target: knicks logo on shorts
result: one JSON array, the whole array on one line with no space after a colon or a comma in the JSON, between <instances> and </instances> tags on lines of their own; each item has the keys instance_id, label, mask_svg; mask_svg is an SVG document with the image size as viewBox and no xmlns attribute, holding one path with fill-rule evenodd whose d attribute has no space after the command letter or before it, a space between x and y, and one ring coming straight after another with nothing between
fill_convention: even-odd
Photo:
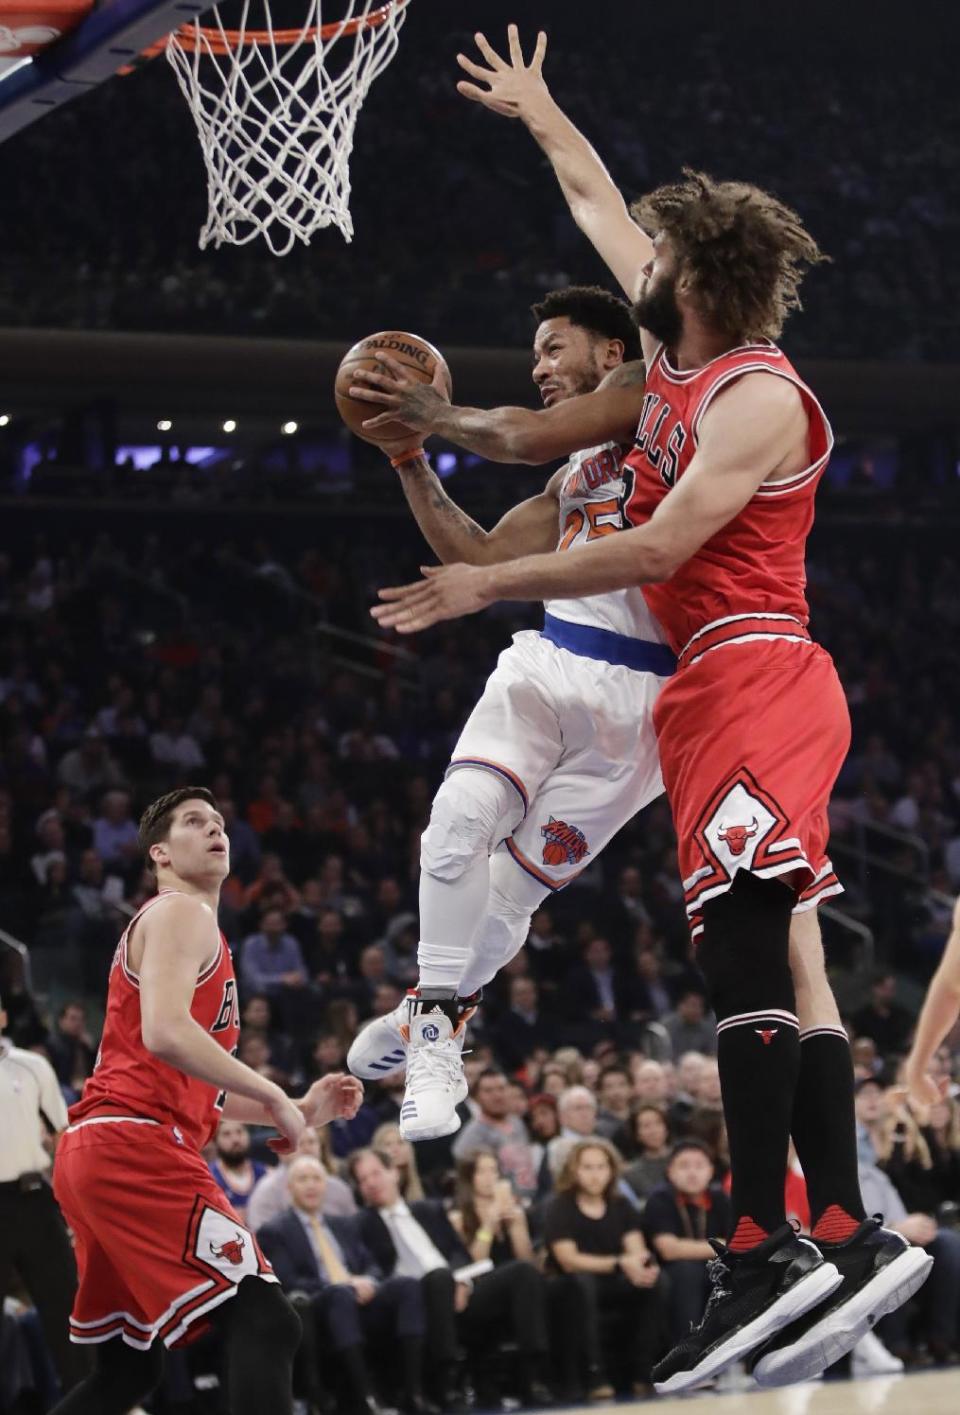
<instances>
[{"instance_id":1,"label":"knicks logo on shorts","mask_svg":"<svg viewBox=\"0 0 960 1415\"><path fill-rule=\"evenodd\" d=\"M541 834L544 839L542 858L545 865L556 867L565 864L571 865L578 864L590 853L585 835L579 828L570 825L551 816L547 824L541 827Z\"/></svg>"}]
</instances>

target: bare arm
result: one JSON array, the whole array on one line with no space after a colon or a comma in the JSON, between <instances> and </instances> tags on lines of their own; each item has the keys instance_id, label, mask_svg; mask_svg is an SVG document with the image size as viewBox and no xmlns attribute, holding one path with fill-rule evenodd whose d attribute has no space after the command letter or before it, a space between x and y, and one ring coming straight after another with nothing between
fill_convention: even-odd
<instances>
[{"instance_id":1,"label":"bare arm","mask_svg":"<svg viewBox=\"0 0 960 1415\"><path fill-rule=\"evenodd\" d=\"M375 438L379 426L396 419L420 433L435 433L493 462L540 464L607 441L632 442L642 410L645 377L644 364L635 360L611 371L594 391L539 410L509 407L487 410L450 405L432 385L409 381L402 366L386 354L378 359L389 371L356 370L350 396L388 410L364 423L364 432Z\"/></svg>"},{"instance_id":2,"label":"bare arm","mask_svg":"<svg viewBox=\"0 0 960 1415\"><path fill-rule=\"evenodd\" d=\"M745 375L712 403L702 422L699 449L681 478L646 524L559 554L531 556L491 567L452 566L428 571L423 582L379 592L385 603L371 610L378 622L406 633L418 631L438 621L477 611L500 599L535 600L586 596L667 579L745 506L761 484L795 453L799 418L806 418L796 389L784 380L757 373Z\"/></svg>"},{"instance_id":3,"label":"bare arm","mask_svg":"<svg viewBox=\"0 0 960 1415\"><path fill-rule=\"evenodd\" d=\"M960 899L954 909L952 928L941 962L930 984L917 1025L913 1046L907 1061L905 1078L911 1099L922 1105L936 1104L942 1098L941 1089L928 1073L934 1054L960 1016Z\"/></svg>"},{"instance_id":4,"label":"bare arm","mask_svg":"<svg viewBox=\"0 0 960 1415\"><path fill-rule=\"evenodd\" d=\"M540 31L530 64L525 66L516 25L508 26L509 62L500 57L482 34L474 36L487 67L474 62L462 54L457 56L461 68L479 83L460 81L458 92L504 116L521 119L550 161L572 216L631 300L637 297L642 269L653 256L653 242L634 222L621 195L596 151L554 101L541 74L547 45L546 35Z\"/></svg>"},{"instance_id":5,"label":"bare arm","mask_svg":"<svg viewBox=\"0 0 960 1415\"><path fill-rule=\"evenodd\" d=\"M512 507L490 531L485 530L454 502L423 455L398 468L402 488L419 527L434 552L442 563L461 562L473 565L485 565L553 549L557 543L559 478L554 473L543 492Z\"/></svg>"},{"instance_id":6,"label":"bare arm","mask_svg":"<svg viewBox=\"0 0 960 1415\"><path fill-rule=\"evenodd\" d=\"M653 1235L653 1245L660 1260L666 1262L685 1260L710 1260L716 1256L710 1244L705 1240L682 1238L670 1233L661 1233Z\"/></svg>"},{"instance_id":7,"label":"bare arm","mask_svg":"<svg viewBox=\"0 0 960 1415\"><path fill-rule=\"evenodd\" d=\"M278 1087L225 1051L191 1016L190 1009L199 971L210 958L217 941L216 921L209 907L198 900L183 896L169 899L160 910L154 909L141 921L142 954L139 973L142 1041L148 1050L164 1062L204 1082L262 1106L268 1123L279 1129L290 1142L295 1143L304 1126L303 1117Z\"/></svg>"}]
</instances>

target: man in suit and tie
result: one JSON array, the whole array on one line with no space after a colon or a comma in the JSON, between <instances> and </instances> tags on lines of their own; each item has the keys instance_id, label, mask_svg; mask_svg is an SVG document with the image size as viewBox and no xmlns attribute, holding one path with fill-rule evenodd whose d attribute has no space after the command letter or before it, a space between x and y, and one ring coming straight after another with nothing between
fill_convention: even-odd
<instances>
[{"instance_id":1,"label":"man in suit and tie","mask_svg":"<svg viewBox=\"0 0 960 1415\"><path fill-rule=\"evenodd\" d=\"M351 1403L351 1415L374 1415L378 1408L371 1394L364 1349L366 1341L376 1341L380 1349L396 1347L401 1383L400 1408L409 1415L422 1415L427 1409L421 1394L425 1316L420 1283L412 1276L397 1274L387 1276L368 1251L353 1219L325 1218L322 1211L327 1174L320 1160L304 1155L294 1160L287 1171L291 1207L259 1230L258 1238L284 1288L301 1315L303 1334L300 1362L304 1387L311 1403L321 1403L318 1350L322 1344L335 1353L343 1369Z\"/></svg>"},{"instance_id":2,"label":"man in suit and tie","mask_svg":"<svg viewBox=\"0 0 960 1415\"><path fill-rule=\"evenodd\" d=\"M487 1350L502 1335L508 1335L519 1347L524 1402L530 1406L553 1403L541 1379L548 1347L545 1297L542 1276L534 1264L510 1259L471 1280L457 1280L456 1271L469 1265L472 1259L439 1200L419 1200L408 1205L400 1196L398 1176L388 1154L370 1149L356 1151L347 1163L363 1206L356 1220L365 1245L384 1272L418 1278L425 1302L430 1369L436 1373L438 1402L446 1411L465 1408L456 1393L456 1374L459 1358L458 1317L469 1346Z\"/></svg>"}]
</instances>

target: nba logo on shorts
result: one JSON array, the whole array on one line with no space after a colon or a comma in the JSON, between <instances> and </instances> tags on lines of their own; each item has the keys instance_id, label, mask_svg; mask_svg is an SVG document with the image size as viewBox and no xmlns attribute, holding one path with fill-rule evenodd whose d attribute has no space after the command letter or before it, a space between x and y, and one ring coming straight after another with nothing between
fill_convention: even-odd
<instances>
[{"instance_id":1,"label":"nba logo on shorts","mask_svg":"<svg viewBox=\"0 0 960 1415\"><path fill-rule=\"evenodd\" d=\"M438 1040L440 1035L440 1028L435 1024L427 1024L422 1027L421 1034L423 1039L428 1042L434 1042Z\"/></svg>"}]
</instances>

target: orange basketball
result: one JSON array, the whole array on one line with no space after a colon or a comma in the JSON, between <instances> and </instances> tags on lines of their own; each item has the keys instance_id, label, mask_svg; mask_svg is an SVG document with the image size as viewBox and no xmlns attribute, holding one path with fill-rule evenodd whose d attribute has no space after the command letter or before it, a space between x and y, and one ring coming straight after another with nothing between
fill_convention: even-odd
<instances>
[{"instance_id":1,"label":"orange basketball","mask_svg":"<svg viewBox=\"0 0 960 1415\"><path fill-rule=\"evenodd\" d=\"M556 841L548 841L543 848L543 862L548 865L557 866L565 862L567 856L567 852L564 846L560 843Z\"/></svg>"},{"instance_id":2,"label":"orange basketball","mask_svg":"<svg viewBox=\"0 0 960 1415\"><path fill-rule=\"evenodd\" d=\"M376 405L350 397L348 392L358 368L387 372L387 368L377 356L382 352L388 353L413 377L422 382L431 382L439 365L447 394L452 395L452 381L448 365L437 348L417 335L405 332L385 331L361 339L345 355L338 368L335 383L335 402L341 418L354 434L368 441L379 443L402 441L408 443L417 437L399 422L386 423L373 438L362 432L362 423L385 410Z\"/></svg>"}]
</instances>

